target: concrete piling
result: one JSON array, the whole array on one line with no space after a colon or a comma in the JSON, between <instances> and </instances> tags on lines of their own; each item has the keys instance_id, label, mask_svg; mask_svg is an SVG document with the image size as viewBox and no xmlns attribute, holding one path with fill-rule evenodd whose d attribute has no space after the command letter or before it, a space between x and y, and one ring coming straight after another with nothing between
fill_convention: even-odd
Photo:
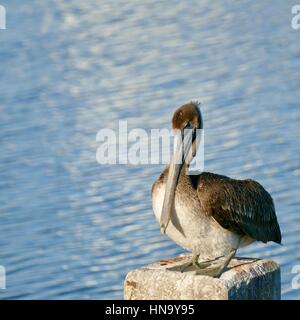
<instances>
[{"instance_id":1,"label":"concrete piling","mask_svg":"<svg viewBox=\"0 0 300 320\"><path fill-rule=\"evenodd\" d=\"M182 254L181 256L166 260L162 260L136 270L130 271L127 275L124 284L124 296L125 300L280 300L281 294L280 268L273 260L261 260L249 258L236 258L231 261L228 267L219 278L214 278L209 276L197 275L193 268L184 272L180 271L179 266L191 258L190 254Z\"/></svg>"}]
</instances>

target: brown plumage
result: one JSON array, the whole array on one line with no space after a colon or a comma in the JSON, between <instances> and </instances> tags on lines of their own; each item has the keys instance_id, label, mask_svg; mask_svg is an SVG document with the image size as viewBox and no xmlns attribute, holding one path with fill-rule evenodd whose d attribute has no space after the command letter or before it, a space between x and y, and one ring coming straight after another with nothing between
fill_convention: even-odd
<instances>
[{"instance_id":1,"label":"brown plumage","mask_svg":"<svg viewBox=\"0 0 300 320\"><path fill-rule=\"evenodd\" d=\"M264 242L272 241L281 244L281 233L277 219L273 200L269 193L257 182L251 179L243 180L237 180L221 175L205 172L197 176L190 176L191 181L196 190L203 209L209 215L210 215L224 228L241 235L247 235L256 240Z\"/></svg>"},{"instance_id":2,"label":"brown plumage","mask_svg":"<svg viewBox=\"0 0 300 320\"><path fill-rule=\"evenodd\" d=\"M201 113L199 109L199 104L196 102L190 102L185 104L176 110L173 116L172 121L172 125L173 129L183 129L188 123L189 122L193 128L203 129L203 122Z\"/></svg>"}]
</instances>

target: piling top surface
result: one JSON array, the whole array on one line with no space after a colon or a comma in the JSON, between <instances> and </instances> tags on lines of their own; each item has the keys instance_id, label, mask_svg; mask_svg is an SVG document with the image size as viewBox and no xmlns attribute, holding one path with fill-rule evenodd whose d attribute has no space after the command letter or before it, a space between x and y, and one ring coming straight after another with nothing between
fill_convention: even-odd
<instances>
[{"instance_id":1,"label":"piling top surface","mask_svg":"<svg viewBox=\"0 0 300 320\"><path fill-rule=\"evenodd\" d=\"M180 272L180 265L191 260L191 254L184 254L174 258L159 261L136 270L130 271L127 275L124 284L124 298L128 300L145 299L153 299L162 300L166 299L175 300L225 300L248 299L265 299L267 300L280 299L280 268L273 260L261 260L249 258L236 258L231 261L227 269L219 278L214 278L209 276L197 275L195 270L192 266L188 271Z\"/></svg>"}]
</instances>

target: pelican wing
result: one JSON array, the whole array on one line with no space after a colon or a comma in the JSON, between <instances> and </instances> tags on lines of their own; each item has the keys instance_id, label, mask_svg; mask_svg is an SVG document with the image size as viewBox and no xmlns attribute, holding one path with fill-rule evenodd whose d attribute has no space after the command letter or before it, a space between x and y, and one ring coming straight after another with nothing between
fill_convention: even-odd
<instances>
[{"instance_id":1,"label":"pelican wing","mask_svg":"<svg viewBox=\"0 0 300 320\"><path fill-rule=\"evenodd\" d=\"M235 180L224 176L208 173L203 173L198 176L197 187L197 191L199 199L205 212L213 217L222 227L239 234L243 235L247 235L254 239L264 242L273 241L281 244L281 234L276 215L273 200L269 193L258 183L252 180Z\"/></svg>"}]
</instances>

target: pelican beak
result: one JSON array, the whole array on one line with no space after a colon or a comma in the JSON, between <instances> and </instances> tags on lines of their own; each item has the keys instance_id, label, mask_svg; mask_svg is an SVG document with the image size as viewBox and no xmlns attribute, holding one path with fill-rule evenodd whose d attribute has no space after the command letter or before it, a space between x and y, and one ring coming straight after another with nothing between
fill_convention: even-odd
<instances>
[{"instance_id":1,"label":"pelican beak","mask_svg":"<svg viewBox=\"0 0 300 320\"><path fill-rule=\"evenodd\" d=\"M174 153L169 166L169 171L166 186L165 193L160 222L160 229L162 234L165 234L166 230L171 219L172 212L174 211L174 206L175 192L179 176L183 165L191 149L192 144L193 130L189 129L183 129L183 130L175 132L174 149Z\"/></svg>"}]
</instances>

